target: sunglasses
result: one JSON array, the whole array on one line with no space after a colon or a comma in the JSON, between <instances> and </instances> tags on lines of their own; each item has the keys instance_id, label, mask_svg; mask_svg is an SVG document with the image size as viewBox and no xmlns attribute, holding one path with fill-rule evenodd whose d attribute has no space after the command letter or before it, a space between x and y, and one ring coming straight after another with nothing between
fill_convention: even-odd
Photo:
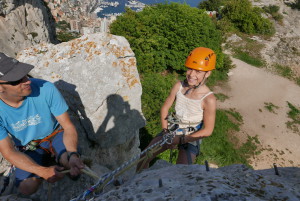
<instances>
[{"instance_id":1,"label":"sunglasses","mask_svg":"<svg viewBox=\"0 0 300 201\"><path fill-rule=\"evenodd\" d=\"M14 86L18 85L23 81L24 77L16 81L12 81L4 82L0 83L1 84L6 84Z\"/></svg>"}]
</instances>

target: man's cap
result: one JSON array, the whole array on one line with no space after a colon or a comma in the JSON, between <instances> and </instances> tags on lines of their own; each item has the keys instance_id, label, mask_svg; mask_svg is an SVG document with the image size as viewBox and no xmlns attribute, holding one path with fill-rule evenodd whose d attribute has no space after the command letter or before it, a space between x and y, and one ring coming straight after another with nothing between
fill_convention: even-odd
<instances>
[{"instance_id":1,"label":"man's cap","mask_svg":"<svg viewBox=\"0 0 300 201\"><path fill-rule=\"evenodd\" d=\"M15 81L19 80L28 74L34 67L32 65L20 62L17 60L13 58L7 56L3 53L0 52L0 80L7 81Z\"/></svg>"}]
</instances>

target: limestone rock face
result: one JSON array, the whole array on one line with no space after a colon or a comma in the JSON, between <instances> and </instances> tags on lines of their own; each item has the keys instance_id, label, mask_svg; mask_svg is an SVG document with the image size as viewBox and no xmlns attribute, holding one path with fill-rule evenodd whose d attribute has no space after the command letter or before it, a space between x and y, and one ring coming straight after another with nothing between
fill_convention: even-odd
<instances>
[{"instance_id":1,"label":"limestone rock face","mask_svg":"<svg viewBox=\"0 0 300 201\"><path fill-rule=\"evenodd\" d=\"M44 1L38 0L17 0L19 1L11 0L2 0L0 3L0 52L3 52L12 57L15 57L18 52L23 49L42 42L49 42L56 43L55 36L55 28L54 21L51 16L50 11L45 5Z\"/></svg>"},{"instance_id":2,"label":"limestone rock face","mask_svg":"<svg viewBox=\"0 0 300 201\"><path fill-rule=\"evenodd\" d=\"M278 168L279 175L276 175L274 169L256 170L250 169L243 165L234 165L218 168L211 168L207 171L205 165L171 165L166 162L158 161L153 167L138 174L120 186L114 187L111 185L109 190L97 197L89 196L85 200L118 201L130 200L135 201L166 201L164 200L177 201L185 200L192 201L248 201L283 200L296 201L300 200L300 168L292 167ZM17 198L12 195L7 198L12 197L19 201L26 201L21 198ZM76 195L83 194L79 190ZM62 193L60 197L65 197Z\"/></svg>"},{"instance_id":3,"label":"limestone rock face","mask_svg":"<svg viewBox=\"0 0 300 201\"><path fill-rule=\"evenodd\" d=\"M69 106L69 113L73 122L76 125L79 136L79 144L82 151L82 157L92 168L100 176L104 173L115 169L133 157L140 153L139 146L139 130L146 124L141 112L141 98L142 90L138 72L136 66L136 60L127 40L123 37L105 34L94 34L92 35L87 35L69 42L56 45L43 43L27 49L18 54L17 59L23 62L30 63L36 67L30 72L33 77L47 80L53 82L61 92L65 98ZM51 195L54 200L68 200L96 182L86 175L82 175L78 181L73 181L66 177L62 181L55 183L52 187L55 194ZM30 198L36 199L46 200L48 186L45 181L40 190ZM131 177L134 172L133 168L132 170L126 172L122 177Z\"/></svg>"},{"instance_id":4,"label":"limestone rock face","mask_svg":"<svg viewBox=\"0 0 300 201\"><path fill-rule=\"evenodd\" d=\"M204 165L173 165L157 169L147 170L135 176L133 180L102 195L94 200L109 201L118 201L129 200L136 201L141 200L145 201L162 200L167 200L212 201L216 200L221 201L239 201L243 200L247 201L260 200L288 200L293 201L300 200L300 183L299 179L300 173L300 168L279 168L279 176L275 174L273 169L259 170L253 170L249 169L243 165L233 165L215 169L211 168L208 172Z\"/></svg>"}]
</instances>

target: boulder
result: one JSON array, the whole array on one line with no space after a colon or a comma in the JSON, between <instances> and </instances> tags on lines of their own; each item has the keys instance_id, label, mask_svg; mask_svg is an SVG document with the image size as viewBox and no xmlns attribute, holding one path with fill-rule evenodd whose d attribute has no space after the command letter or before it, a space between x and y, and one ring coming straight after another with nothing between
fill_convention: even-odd
<instances>
[{"instance_id":1,"label":"boulder","mask_svg":"<svg viewBox=\"0 0 300 201\"><path fill-rule=\"evenodd\" d=\"M69 113L73 122L76 126L79 136L79 145L82 151L82 159L100 176L119 167L134 156L138 156L140 152L139 145L139 129L145 125L145 121L141 111L141 98L142 90L138 72L136 66L136 61L135 56L129 45L128 41L123 37L106 34L93 34L91 35L86 35L74 40L56 45L45 43L40 44L20 52L17 57L20 61L34 65L35 67L31 72L31 76L47 80L53 82L61 92L69 106ZM73 181L67 177L61 181L51 185L52 193L52 199L59 200L67 200L81 192L96 182L90 177L86 175L82 175L78 181ZM45 181L40 190L31 197L33 199L47 200L47 192L50 187ZM120 176L121 180L126 180L135 173L135 166Z\"/></svg>"}]
</instances>

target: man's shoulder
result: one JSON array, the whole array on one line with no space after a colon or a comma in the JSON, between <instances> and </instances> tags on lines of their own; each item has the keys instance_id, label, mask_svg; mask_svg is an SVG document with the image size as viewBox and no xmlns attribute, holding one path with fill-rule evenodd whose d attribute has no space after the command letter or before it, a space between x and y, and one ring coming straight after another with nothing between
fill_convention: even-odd
<instances>
[{"instance_id":1,"label":"man's shoulder","mask_svg":"<svg viewBox=\"0 0 300 201\"><path fill-rule=\"evenodd\" d=\"M54 84L48 81L41 79L34 78L30 78L31 82L31 86L32 90L31 96L30 94L29 97L41 97L46 96L50 94L51 94L55 87Z\"/></svg>"},{"instance_id":2,"label":"man's shoulder","mask_svg":"<svg viewBox=\"0 0 300 201\"><path fill-rule=\"evenodd\" d=\"M54 84L48 81L42 79L34 78L30 78L32 85L37 87L40 88L46 88L53 87L54 85Z\"/></svg>"}]
</instances>

